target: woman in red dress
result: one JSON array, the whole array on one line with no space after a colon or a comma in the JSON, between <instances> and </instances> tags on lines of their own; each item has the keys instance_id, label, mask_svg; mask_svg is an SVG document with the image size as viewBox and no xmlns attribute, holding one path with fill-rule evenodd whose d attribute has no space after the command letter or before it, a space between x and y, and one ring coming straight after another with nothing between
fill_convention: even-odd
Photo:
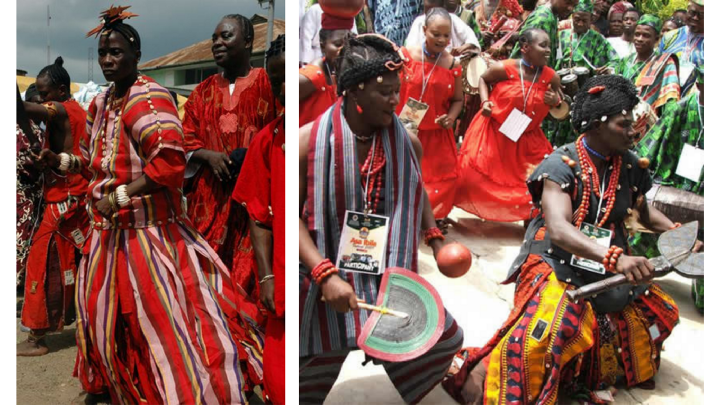
<instances>
[{"instance_id":1,"label":"woman in red dress","mask_svg":"<svg viewBox=\"0 0 720 405\"><path fill-rule=\"evenodd\" d=\"M325 18L329 14L323 13L322 28L319 34L321 49L324 57L314 61L300 69L299 90L300 107L299 112L299 126L301 127L313 121L337 101L337 87L335 80L336 63L345 38L349 35L354 19L344 19L337 17Z\"/></svg>"},{"instance_id":2,"label":"woman in red dress","mask_svg":"<svg viewBox=\"0 0 720 405\"><path fill-rule=\"evenodd\" d=\"M480 81L480 92L482 103L480 114L476 115L468 130L460 152L459 165L459 177L455 205L483 219L494 221L512 222L531 218L532 201L527 194L526 179L543 158L554 151L540 127L551 106L558 105L561 99L559 91L560 80L555 71L545 65L550 54L549 37L543 30L527 30L520 38L522 60L510 59L491 66L483 75ZM530 123L515 142L499 130L511 115L518 115L524 112ZM494 87L488 98L488 86Z\"/></svg>"},{"instance_id":3,"label":"woman in red dress","mask_svg":"<svg viewBox=\"0 0 720 405\"><path fill-rule=\"evenodd\" d=\"M402 111L411 99L427 105L427 110L417 126L417 133L424 150L428 152L422 161L423 182L431 203L435 217L440 222L449 214L453 207L456 178L457 148L452 128L462 109L463 95L461 80L461 67L445 49L450 40L451 28L451 20L446 10L442 8L434 8L428 14L424 29L426 40L422 47L413 47L403 48L402 52L406 60L400 92L400 102L395 112L403 119Z\"/></svg>"}]
</instances>

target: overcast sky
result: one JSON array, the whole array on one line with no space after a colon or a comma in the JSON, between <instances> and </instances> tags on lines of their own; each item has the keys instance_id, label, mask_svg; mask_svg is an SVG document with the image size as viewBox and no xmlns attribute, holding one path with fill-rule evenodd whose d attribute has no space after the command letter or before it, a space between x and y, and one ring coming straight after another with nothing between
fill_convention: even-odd
<instances>
[{"instance_id":1,"label":"overcast sky","mask_svg":"<svg viewBox=\"0 0 720 405\"><path fill-rule=\"evenodd\" d=\"M17 4L17 68L28 71L28 75L34 77L47 63L47 6L50 5L50 30L51 64L57 56L62 56L72 81L83 83L88 82L88 49L93 47L93 78L95 82L104 83L104 79L97 63L97 38L85 38L86 33L99 24L99 13L113 4L133 6L128 10L140 15L126 21L138 30L142 43L142 63L209 38L223 15L241 13L249 18L254 14L268 16L267 3L261 8L256 0L122 0L113 2L102 0L19 0ZM285 0L275 0L275 19L285 19Z\"/></svg>"}]
</instances>

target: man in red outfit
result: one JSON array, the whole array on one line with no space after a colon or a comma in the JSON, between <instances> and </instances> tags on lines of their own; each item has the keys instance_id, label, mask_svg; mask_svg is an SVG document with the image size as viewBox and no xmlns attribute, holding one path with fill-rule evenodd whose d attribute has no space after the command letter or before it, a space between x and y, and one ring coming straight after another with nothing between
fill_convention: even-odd
<instances>
[{"instance_id":1,"label":"man in red outfit","mask_svg":"<svg viewBox=\"0 0 720 405\"><path fill-rule=\"evenodd\" d=\"M33 237L28 257L24 299L21 323L31 330L27 340L17 345L17 356L41 356L49 352L43 336L47 333L58 331L75 320L74 293L77 268L76 255L84 243L89 224L89 218L85 209L85 200L88 189L88 181L79 174L62 175L53 170L45 170L43 196L45 207L42 221ZM36 122L45 121L48 130L47 147L56 153L67 152L79 154L79 142L86 129L86 113L78 103L70 97L70 77L64 68L62 58L58 57L53 65L46 66L38 75L36 85L44 104L24 103L28 116ZM69 163L69 155L65 154L61 165L67 170Z\"/></svg>"},{"instance_id":2,"label":"man in red outfit","mask_svg":"<svg viewBox=\"0 0 720 405\"><path fill-rule=\"evenodd\" d=\"M257 134L250 146L232 197L236 201L246 207L250 217L250 235L258 266L261 303L268 311L265 346L263 353L263 367L264 385L272 404L285 404L285 398L285 334L284 325L285 303L285 131L284 113L278 117ZM279 102L284 106L285 70L285 60L284 56L285 38L282 34L272 44L266 55L266 65L273 91Z\"/></svg>"}]
</instances>

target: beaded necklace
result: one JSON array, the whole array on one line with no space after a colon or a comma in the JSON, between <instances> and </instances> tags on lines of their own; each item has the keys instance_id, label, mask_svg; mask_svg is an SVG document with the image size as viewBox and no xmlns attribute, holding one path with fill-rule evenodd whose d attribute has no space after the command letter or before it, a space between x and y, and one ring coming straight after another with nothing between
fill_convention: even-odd
<instances>
[{"instance_id":1,"label":"beaded necklace","mask_svg":"<svg viewBox=\"0 0 720 405\"><path fill-rule=\"evenodd\" d=\"M99 137L102 138L102 153L101 166L102 170L107 172L110 164L111 157L117 153L117 149L120 130L123 124L121 120L130 91L129 88L121 99L116 99L114 90L115 84L112 83L106 96L105 108L100 127L100 132ZM153 112L156 126L159 134L163 133L157 111L153 105L150 93L150 83L139 74L133 86L139 83L144 84L146 89L146 97L150 110ZM114 126L113 130L109 135L106 129L108 122L110 109L114 109L115 113ZM158 139L162 142L162 136Z\"/></svg>"},{"instance_id":2,"label":"beaded necklace","mask_svg":"<svg viewBox=\"0 0 720 405\"><path fill-rule=\"evenodd\" d=\"M608 161L610 159L609 158L601 154L590 147L587 143L585 138L583 138L582 141L583 145L589 152L602 160Z\"/></svg>"},{"instance_id":3,"label":"beaded necklace","mask_svg":"<svg viewBox=\"0 0 720 405\"><path fill-rule=\"evenodd\" d=\"M612 172L608 186L601 196L598 187L600 183L596 168L589 155L587 150L584 146L585 133L576 140L576 148L579 158L581 169L581 180L583 184L582 198L581 203L577 210L573 214L573 221L578 229L581 227L589 211L591 193L594 193L599 199L599 205L602 206L603 199L607 199L606 207L602 208L603 218L594 225L601 227L607 220L613 209L616 199L616 192L619 186L619 178L621 170L622 161L622 157L618 155L612 157L612 164L607 168Z\"/></svg>"},{"instance_id":4,"label":"beaded necklace","mask_svg":"<svg viewBox=\"0 0 720 405\"><path fill-rule=\"evenodd\" d=\"M373 142L373 146L366 159L360 171L361 175L361 183L364 179L364 196L367 212L372 213L377 212L380 200L383 181L383 175L386 162L386 158L382 142L378 142L376 137ZM374 201L370 201L374 191L375 193Z\"/></svg>"},{"instance_id":5,"label":"beaded necklace","mask_svg":"<svg viewBox=\"0 0 720 405\"><path fill-rule=\"evenodd\" d=\"M422 42L422 48L423 52L428 58L433 59L437 59L440 55L442 51L437 53L432 53L428 50L427 49L425 41L423 44Z\"/></svg>"}]
</instances>

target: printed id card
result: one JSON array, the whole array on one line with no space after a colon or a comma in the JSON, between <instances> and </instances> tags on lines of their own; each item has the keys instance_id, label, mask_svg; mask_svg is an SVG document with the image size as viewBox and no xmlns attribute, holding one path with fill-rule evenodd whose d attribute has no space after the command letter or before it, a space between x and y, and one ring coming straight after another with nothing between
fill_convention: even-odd
<instances>
[{"instance_id":1,"label":"printed id card","mask_svg":"<svg viewBox=\"0 0 720 405\"><path fill-rule=\"evenodd\" d=\"M697 183L700 179L703 172L704 162L704 150L689 144L684 144L676 170L676 174Z\"/></svg>"},{"instance_id":2,"label":"printed id card","mask_svg":"<svg viewBox=\"0 0 720 405\"><path fill-rule=\"evenodd\" d=\"M611 244L612 236L612 231L594 226L588 223L583 223L580 231L598 244L604 247L609 248ZM571 265L589 271L600 274L605 274L606 270L602 263L596 262L591 260L578 257L573 254L571 261Z\"/></svg>"},{"instance_id":3,"label":"printed id card","mask_svg":"<svg viewBox=\"0 0 720 405\"><path fill-rule=\"evenodd\" d=\"M695 64L689 61L684 61L680 60L679 74L680 86L684 86L692 73L695 69Z\"/></svg>"},{"instance_id":4,"label":"printed id card","mask_svg":"<svg viewBox=\"0 0 720 405\"><path fill-rule=\"evenodd\" d=\"M85 237L80 229L76 229L71 232L71 236L72 236L76 245L81 246L85 241Z\"/></svg>"},{"instance_id":5,"label":"printed id card","mask_svg":"<svg viewBox=\"0 0 720 405\"><path fill-rule=\"evenodd\" d=\"M64 271L64 285L67 286L75 284L74 271L71 269Z\"/></svg>"},{"instance_id":6,"label":"printed id card","mask_svg":"<svg viewBox=\"0 0 720 405\"><path fill-rule=\"evenodd\" d=\"M398 117L401 122L407 131L417 135L420 123L421 123L429 107L428 105L412 98L409 98Z\"/></svg>"},{"instance_id":7,"label":"printed id card","mask_svg":"<svg viewBox=\"0 0 720 405\"><path fill-rule=\"evenodd\" d=\"M532 119L515 108L505 120L499 130L510 139L515 143L525 131L532 121Z\"/></svg>"},{"instance_id":8,"label":"printed id card","mask_svg":"<svg viewBox=\"0 0 720 405\"><path fill-rule=\"evenodd\" d=\"M375 275L381 275L385 269L385 255L389 229L389 217L368 214L352 211L346 211L343 229L341 235L336 266L340 270Z\"/></svg>"}]
</instances>

